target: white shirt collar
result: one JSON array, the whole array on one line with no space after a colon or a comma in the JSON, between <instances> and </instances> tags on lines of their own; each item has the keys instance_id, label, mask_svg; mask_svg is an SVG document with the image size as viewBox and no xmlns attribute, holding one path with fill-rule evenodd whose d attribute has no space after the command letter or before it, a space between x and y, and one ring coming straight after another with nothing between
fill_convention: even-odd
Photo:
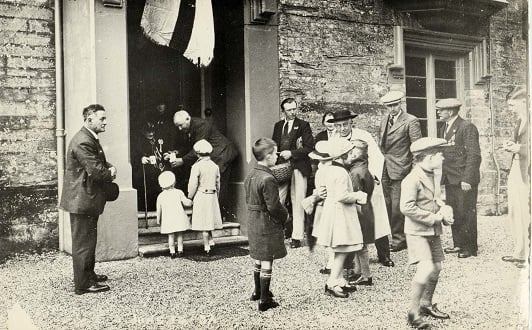
<instances>
[{"instance_id":1,"label":"white shirt collar","mask_svg":"<svg viewBox=\"0 0 532 330\"><path fill-rule=\"evenodd\" d=\"M294 121L294 119L290 120L285 120L285 125L288 124L288 131L289 133L292 129L292 128ZM284 128L284 125L283 126Z\"/></svg>"},{"instance_id":2,"label":"white shirt collar","mask_svg":"<svg viewBox=\"0 0 532 330\"><path fill-rule=\"evenodd\" d=\"M402 112L402 109L399 110L399 111L395 116L390 114L391 118L392 117L394 121L394 123L401 114Z\"/></svg>"},{"instance_id":3,"label":"white shirt collar","mask_svg":"<svg viewBox=\"0 0 532 330\"><path fill-rule=\"evenodd\" d=\"M94 137L94 138L98 140L98 135L93 131L89 128L85 126L84 126Z\"/></svg>"}]
</instances>

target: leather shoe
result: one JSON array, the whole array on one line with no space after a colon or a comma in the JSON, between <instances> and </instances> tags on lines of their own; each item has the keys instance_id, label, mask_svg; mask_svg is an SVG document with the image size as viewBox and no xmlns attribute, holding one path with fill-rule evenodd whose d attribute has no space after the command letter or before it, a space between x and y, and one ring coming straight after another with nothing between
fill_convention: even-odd
<instances>
[{"instance_id":1,"label":"leather shoe","mask_svg":"<svg viewBox=\"0 0 532 330\"><path fill-rule=\"evenodd\" d=\"M267 299L269 300L263 301L261 300L258 305L258 310L262 312L263 311L265 311L271 308L275 308L279 306L279 303L278 303L272 299Z\"/></svg>"},{"instance_id":2,"label":"leather shoe","mask_svg":"<svg viewBox=\"0 0 532 330\"><path fill-rule=\"evenodd\" d=\"M107 285L103 285L96 283L91 286L87 288L83 289L75 289L75 294L80 295L87 293L96 293L108 291L110 290L110 287Z\"/></svg>"},{"instance_id":3,"label":"leather shoe","mask_svg":"<svg viewBox=\"0 0 532 330\"><path fill-rule=\"evenodd\" d=\"M356 286L350 283L346 284L345 286L341 287L344 292L356 292L357 290Z\"/></svg>"},{"instance_id":4,"label":"leather shoe","mask_svg":"<svg viewBox=\"0 0 532 330\"><path fill-rule=\"evenodd\" d=\"M303 245L301 245L301 241L300 240L292 239L290 245L291 248L299 248Z\"/></svg>"},{"instance_id":5,"label":"leather shoe","mask_svg":"<svg viewBox=\"0 0 532 330\"><path fill-rule=\"evenodd\" d=\"M334 297L341 298L348 298L349 296L349 294L343 291L342 287L338 286L340 285L335 285L334 287L330 288L326 285L325 286L325 293Z\"/></svg>"},{"instance_id":6,"label":"leather shoe","mask_svg":"<svg viewBox=\"0 0 532 330\"><path fill-rule=\"evenodd\" d=\"M360 277L360 278L353 282L352 284L357 285L371 286L373 285L372 278L370 277L363 279L363 277Z\"/></svg>"},{"instance_id":7,"label":"leather shoe","mask_svg":"<svg viewBox=\"0 0 532 330\"><path fill-rule=\"evenodd\" d=\"M261 296L260 292L256 293L258 292L253 292L250 298L250 301L258 301L261 297ZM270 290L268 295L270 299L271 298L274 296L272 292Z\"/></svg>"},{"instance_id":8,"label":"leather shoe","mask_svg":"<svg viewBox=\"0 0 532 330\"><path fill-rule=\"evenodd\" d=\"M467 251L462 251L464 252L459 252L458 254L458 258L467 258L472 256L476 256L478 254Z\"/></svg>"},{"instance_id":9,"label":"leather shoe","mask_svg":"<svg viewBox=\"0 0 532 330\"><path fill-rule=\"evenodd\" d=\"M391 246L390 249L391 252L398 252L403 250L407 248L406 244L402 244L395 246Z\"/></svg>"},{"instance_id":10,"label":"leather shoe","mask_svg":"<svg viewBox=\"0 0 532 330\"><path fill-rule=\"evenodd\" d=\"M448 319L450 318L449 314L445 313L441 311L437 308L437 304L433 304L432 306L421 306L420 309L420 313L422 314L431 316L435 318L442 319Z\"/></svg>"},{"instance_id":11,"label":"leather shoe","mask_svg":"<svg viewBox=\"0 0 532 330\"><path fill-rule=\"evenodd\" d=\"M93 281L99 282L103 282L108 280L108 277L105 275L100 275L96 274L93 279L95 280Z\"/></svg>"},{"instance_id":12,"label":"leather shoe","mask_svg":"<svg viewBox=\"0 0 532 330\"><path fill-rule=\"evenodd\" d=\"M175 253L170 253L170 255L171 259L175 259L177 256L177 254Z\"/></svg>"},{"instance_id":13,"label":"leather shoe","mask_svg":"<svg viewBox=\"0 0 532 330\"><path fill-rule=\"evenodd\" d=\"M323 268L322 268L318 271L322 274L329 274L331 273L331 269L325 267Z\"/></svg>"},{"instance_id":14,"label":"leather shoe","mask_svg":"<svg viewBox=\"0 0 532 330\"><path fill-rule=\"evenodd\" d=\"M431 325L428 323L423 321L419 315L416 319L416 316L414 314L410 313L408 315L408 324L413 327L417 329L431 329Z\"/></svg>"},{"instance_id":15,"label":"leather shoe","mask_svg":"<svg viewBox=\"0 0 532 330\"><path fill-rule=\"evenodd\" d=\"M461 248L459 247L455 247L451 248L449 247L444 249L444 252L449 254L452 253L457 253L461 252Z\"/></svg>"},{"instance_id":16,"label":"leather shoe","mask_svg":"<svg viewBox=\"0 0 532 330\"><path fill-rule=\"evenodd\" d=\"M393 261L389 258L385 258L387 259L383 259L379 260L379 263L384 266L387 267L394 267L395 265Z\"/></svg>"}]
</instances>

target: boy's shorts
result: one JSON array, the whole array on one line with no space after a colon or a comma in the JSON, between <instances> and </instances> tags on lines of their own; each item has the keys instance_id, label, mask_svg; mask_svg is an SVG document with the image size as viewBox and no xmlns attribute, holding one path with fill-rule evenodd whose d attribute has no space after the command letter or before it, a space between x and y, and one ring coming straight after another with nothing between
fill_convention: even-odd
<instances>
[{"instance_id":1,"label":"boy's shorts","mask_svg":"<svg viewBox=\"0 0 532 330\"><path fill-rule=\"evenodd\" d=\"M445 259L444 255L440 236L422 236L412 235L406 234L407 247L408 253L408 259L410 264L415 264L421 261L431 261L434 263L443 261Z\"/></svg>"}]
</instances>

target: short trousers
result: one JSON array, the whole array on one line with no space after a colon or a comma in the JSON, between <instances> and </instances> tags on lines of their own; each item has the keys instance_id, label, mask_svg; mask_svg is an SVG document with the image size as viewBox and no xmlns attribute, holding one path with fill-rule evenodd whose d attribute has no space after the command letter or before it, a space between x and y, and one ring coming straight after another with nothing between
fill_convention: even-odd
<instances>
[{"instance_id":1,"label":"short trousers","mask_svg":"<svg viewBox=\"0 0 532 330\"><path fill-rule=\"evenodd\" d=\"M407 247L408 253L408 259L410 264L415 264L421 261L431 261L434 263L440 262L445 259L444 255L440 236L421 236L406 234Z\"/></svg>"}]
</instances>

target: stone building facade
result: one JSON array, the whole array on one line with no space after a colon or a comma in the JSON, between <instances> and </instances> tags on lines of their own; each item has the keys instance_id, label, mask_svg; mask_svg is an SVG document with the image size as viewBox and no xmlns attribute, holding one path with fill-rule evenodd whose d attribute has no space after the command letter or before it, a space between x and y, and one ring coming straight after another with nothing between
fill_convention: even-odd
<instances>
[{"instance_id":1,"label":"stone building facade","mask_svg":"<svg viewBox=\"0 0 532 330\"><path fill-rule=\"evenodd\" d=\"M462 83L455 79L459 90L455 91L464 102L462 114L478 126L481 136L482 158L482 176L479 192L479 213L491 215L506 211L505 196L506 177L511 159L501 148L503 141L509 138L515 117L505 106L505 96L516 84L527 84L527 13L526 0L490 1L498 6L492 16L482 16L468 26L459 26L463 17L426 27L429 20L409 12L408 5L417 1L363 0L278 0L276 16L269 18L277 24L278 43L274 45L278 50L280 99L291 96L300 100L303 119L310 121L315 132L320 130L322 113L331 110L348 109L358 114L356 125L376 134L379 122L385 110L378 100L389 88L407 89L405 77L409 75L408 61L421 56L439 58L438 52L414 47L416 38L439 38L443 44L455 36L462 36L460 47L471 47L455 62L461 64ZM56 106L54 0L0 0L0 126L0 194L2 202L0 208L0 244L11 244L13 250L19 245L56 247L58 242L57 213L57 183ZM403 65L403 73L392 79L395 70ZM464 2L449 0L451 7ZM402 8L394 3L408 4Z\"/></svg>"}]
</instances>

